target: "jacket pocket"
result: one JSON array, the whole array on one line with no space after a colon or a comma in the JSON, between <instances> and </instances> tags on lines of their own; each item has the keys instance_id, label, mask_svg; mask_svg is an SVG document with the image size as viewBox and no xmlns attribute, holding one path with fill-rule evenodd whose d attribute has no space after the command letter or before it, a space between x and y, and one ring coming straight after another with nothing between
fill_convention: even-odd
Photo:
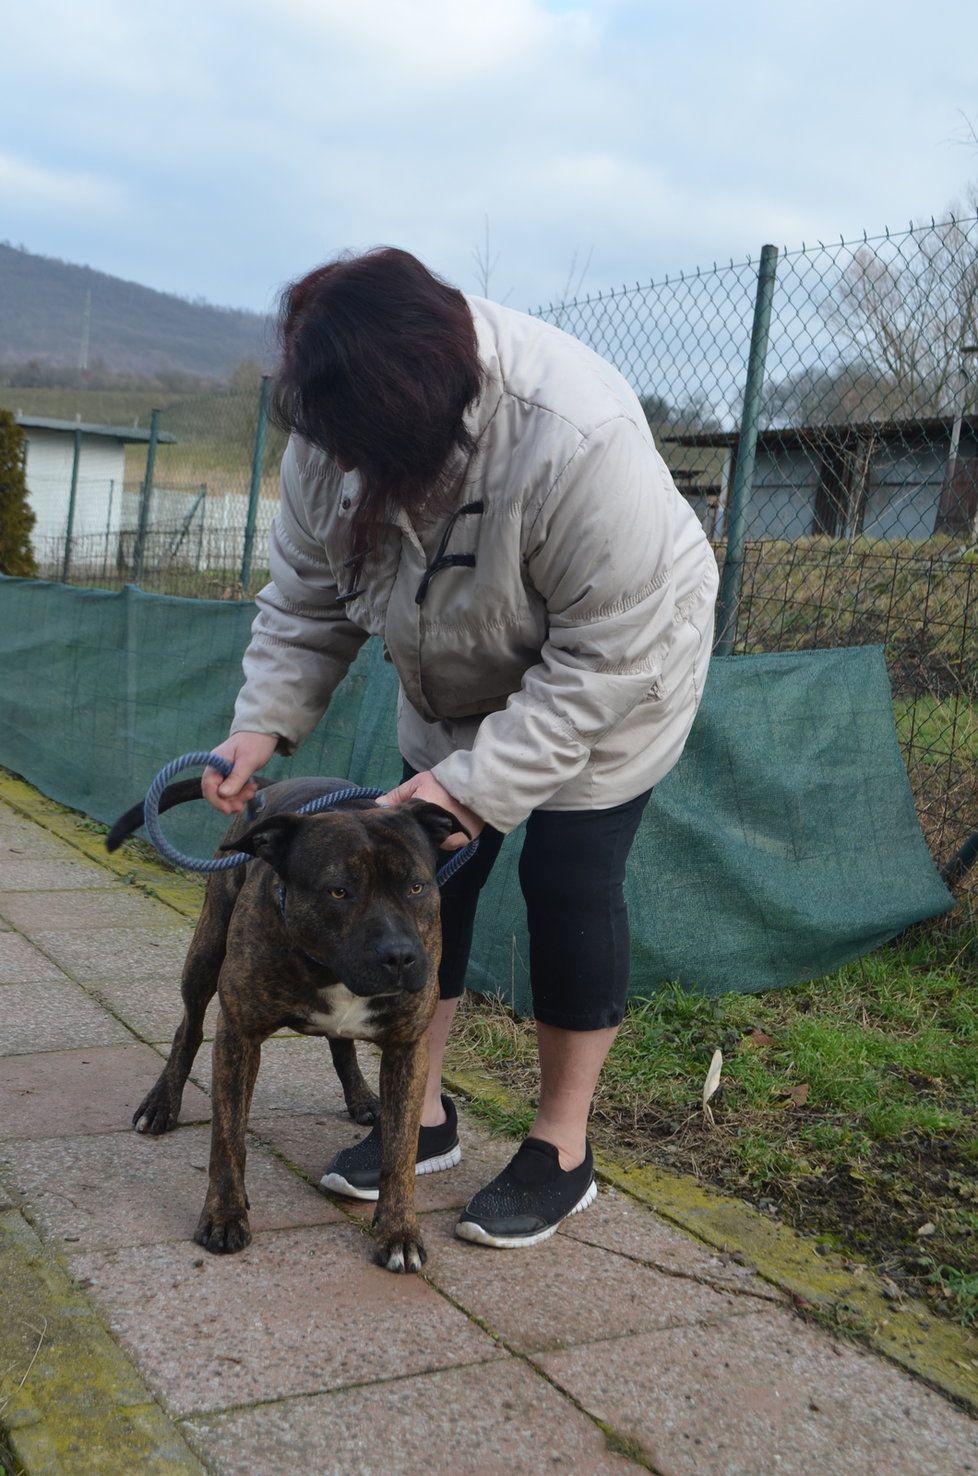
<instances>
[{"instance_id":1,"label":"jacket pocket","mask_svg":"<svg viewBox=\"0 0 978 1476\"><path fill-rule=\"evenodd\" d=\"M676 691L688 689L689 683L693 684L697 702L700 695L697 676L702 642L702 632L688 617L681 617L675 622L673 637L665 653L660 673L648 690L646 700L662 700L671 697Z\"/></svg>"}]
</instances>

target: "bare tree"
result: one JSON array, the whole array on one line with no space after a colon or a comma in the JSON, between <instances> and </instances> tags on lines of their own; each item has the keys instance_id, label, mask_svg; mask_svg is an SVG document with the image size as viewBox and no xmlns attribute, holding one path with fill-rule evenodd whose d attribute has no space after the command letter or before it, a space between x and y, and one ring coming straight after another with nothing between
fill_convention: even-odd
<instances>
[{"instance_id":1,"label":"bare tree","mask_svg":"<svg viewBox=\"0 0 978 1476\"><path fill-rule=\"evenodd\" d=\"M490 297L490 287L493 275L500 260L501 252L492 250L489 216L484 215L484 238L482 243L473 248L472 254L475 266L477 286L481 296ZM573 251L564 288L557 305L561 310L568 305L580 294L594 251L593 244L589 249L583 263L579 268L579 253L577 247ZM505 304L513 293L511 288L505 296L496 300ZM556 326L561 326L561 317L554 318Z\"/></svg>"},{"instance_id":2,"label":"bare tree","mask_svg":"<svg viewBox=\"0 0 978 1476\"><path fill-rule=\"evenodd\" d=\"M961 400L961 350L978 336L978 222L973 215L915 227L907 236L857 248L821 311L848 363L853 380L865 377L855 369L877 376L875 397L863 380L862 393L867 396L864 418L953 414ZM978 191L972 189L969 202L973 212L978 206Z\"/></svg>"},{"instance_id":3,"label":"bare tree","mask_svg":"<svg viewBox=\"0 0 978 1476\"><path fill-rule=\"evenodd\" d=\"M559 301L562 306L571 303L579 296L591 262L594 248L592 243L582 266L578 272L578 247L573 251L569 267L567 279Z\"/></svg>"},{"instance_id":4,"label":"bare tree","mask_svg":"<svg viewBox=\"0 0 978 1476\"><path fill-rule=\"evenodd\" d=\"M490 224L488 214L484 218L484 247L476 246L473 250L477 279L480 295L487 298L490 296L490 283L493 272L498 264L500 253L492 254L490 243Z\"/></svg>"},{"instance_id":5,"label":"bare tree","mask_svg":"<svg viewBox=\"0 0 978 1476\"><path fill-rule=\"evenodd\" d=\"M807 367L783 379L770 381L765 386L762 421L770 429L808 425L838 425L899 418L906 410L906 397L904 387L874 365L863 360L854 360L829 369L819 366Z\"/></svg>"}]
</instances>

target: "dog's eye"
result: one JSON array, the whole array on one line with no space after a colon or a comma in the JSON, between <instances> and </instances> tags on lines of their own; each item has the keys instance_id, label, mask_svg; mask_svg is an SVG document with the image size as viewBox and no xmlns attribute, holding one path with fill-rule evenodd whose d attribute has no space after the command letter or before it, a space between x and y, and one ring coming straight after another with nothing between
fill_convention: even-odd
<instances>
[{"instance_id":1,"label":"dog's eye","mask_svg":"<svg viewBox=\"0 0 978 1476\"><path fill-rule=\"evenodd\" d=\"M335 887L330 889L329 896L334 899L339 900L344 899L349 895L346 889L342 887Z\"/></svg>"},{"instance_id":2,"label":"dog's eye","mask_svg":"<svg viewBox=\"0 0 978 1476\"><path fill-rule=\"evenodd\" d=\"M425 884L420 882L415 882L409 887L408 891L409 895L415 896L421 894L425 889Z\"/></svg>"}]
</instances>

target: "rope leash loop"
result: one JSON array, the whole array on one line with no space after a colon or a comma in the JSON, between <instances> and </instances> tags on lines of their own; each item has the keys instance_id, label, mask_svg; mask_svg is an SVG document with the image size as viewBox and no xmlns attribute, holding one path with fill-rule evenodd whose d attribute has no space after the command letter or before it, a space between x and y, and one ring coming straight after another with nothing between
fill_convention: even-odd
<instances>
[{"instance_id":1,"label":"rope leash loop","mask_svg":"<svg viewBox=\"0 0 978 1476\"><path fill-rule=\"evenodd\" d=\"M226 779L234 766L222 756L206 751L193 751L171 761L158 772L148 788L144 803L144 825L151 841L161 855L174 866L197 872L208 873L225 871L246 863L254 858L243 852L230 853L224 857L196 858L183 854L167 840L160 826L159 805L163 792L176 775L186 768L199 766L215 768Z\"/></svg>"},{"instance_id":2,"label":"rope leash loop","mask_svg":"<svg viewBox=\"0 0 978 1476\"><path fill-rule=\"evenodd\" d=\"M441 887L468 861L475 855L480 841L476 838L467 842L465 846L458 849L447 862L442 865L436 873L437 886Z\"/></svg>"},{"instance_id":3,"label":"rope leash loop","mask_svg":"<svg viewBox=\"0 0 978 1476\"><path fill-rule=\"evenodd\" d=\"M193 751L171 761L158 772L148 788L144 803L144 823L147 833L158 852L173 865L192 871L203 873L221 872L247 863L255 858L246 852L234 852L222 857L196 858L183 854L167 840L160 825L159 806L164 790L178 773L189 767L212 767L227 779L234 766L223 756L208 751ZM350 798L377 798L387 792L381 788L367 788L353 785L309 801L293 813L314 814L330 809ZM474 839L461 848L437 871L436 882L442 887L476 852L479 839Z\"/></svg>"}]
</instances>

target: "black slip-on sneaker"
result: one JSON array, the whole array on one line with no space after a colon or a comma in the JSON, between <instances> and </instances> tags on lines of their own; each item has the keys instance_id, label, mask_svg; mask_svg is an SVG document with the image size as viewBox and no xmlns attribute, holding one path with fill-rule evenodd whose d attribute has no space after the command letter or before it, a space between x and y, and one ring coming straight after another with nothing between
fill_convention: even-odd
<instances>
[{"instance_id":1,"label":"black slip-on sneaker","mask_svg":"<svg viewBox=\"0 0 978 1476\"><path fill-rule=\"evenodd\" d=\"M320 1181L321 1187L344 1196L373 1201L378 1198L381 1167L381 1131L378 1122L363 1140L355 1146L340 1151L334 1158ZM461 1161L462 1155L457 1132L457 1115L454 1103L450 1097L443 1095L441 1099L446 1112L446 1123L433 1127L420 1127L415 1175L429 1174L453 1167Z\"/></svg>"},{"instance_id":2,"label":"black slip-on sneaker","mask_svg":"<svg viewBox=\"0 0 978 1476\"><path fill-rule=\"evenodd\" d=\"M530 1137L526 1139L505 1169L470 1200L455 1227L455 1236L480 1244L498 1248L517 1248L530 1246L551 1237L564 1219L587 1208L597 1196L591 1148L587 1143L584 1162L570 1171L561 1170L557 1148L542 1140Z\"/></svg>"}]
</instances>

